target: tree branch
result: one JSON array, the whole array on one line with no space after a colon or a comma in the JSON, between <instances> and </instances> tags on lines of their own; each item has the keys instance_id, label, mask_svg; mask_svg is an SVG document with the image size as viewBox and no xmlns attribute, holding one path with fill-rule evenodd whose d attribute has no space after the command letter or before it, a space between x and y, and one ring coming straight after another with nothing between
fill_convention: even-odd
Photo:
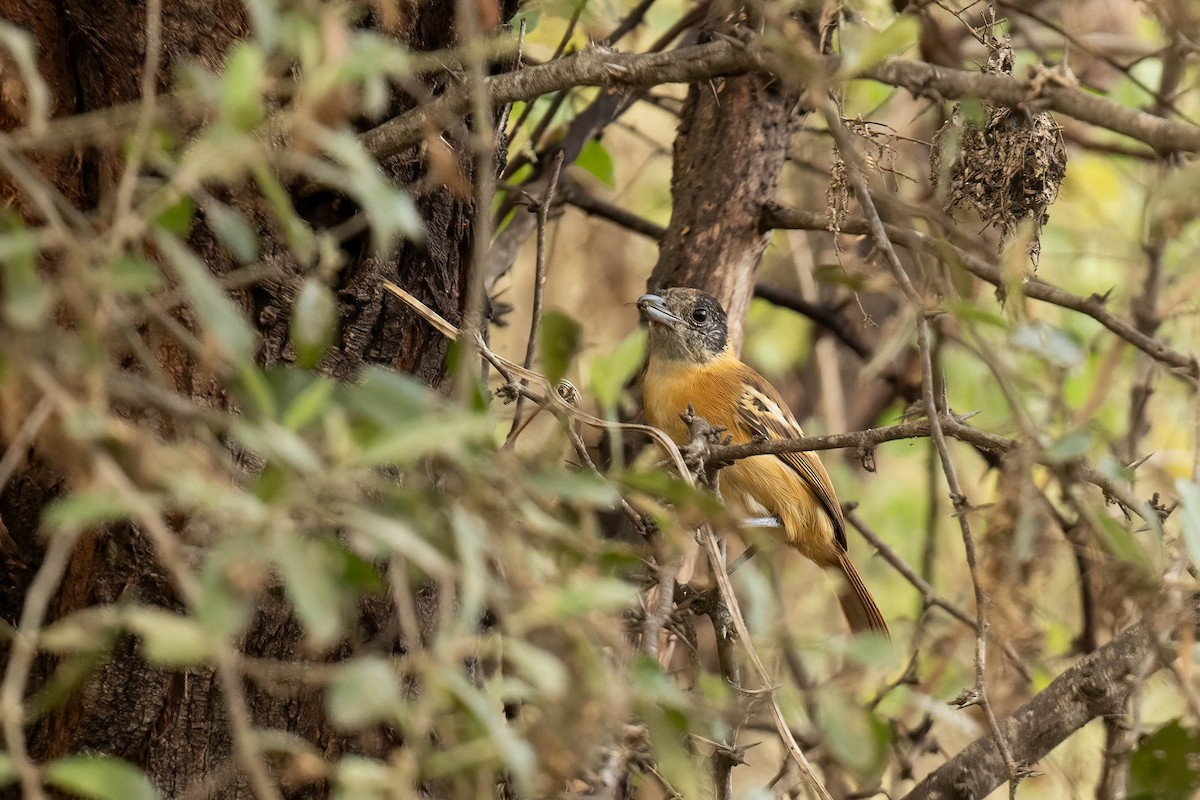
<instances>
[{"instance_id":1,"label":"tree branch","mask_svg":"<svg viewBox=\"0 0 1200 800\"><path fill-rule=\"evenodd\" d=\"M1021 291L1028 297L1079 312L1094 319L1112 332L1158 361L1186 375L1197 377L1195 360L1171 348L1159 339L1145 334L1129 321L1107 310L1104 296L1094 295L1085 298L1038 279L1031 279L1021 284ZM941 239L918 231L884 223L884 229L891 240L908 248L922 250L936 257L956 259L968 272L1000 289L1004 288L1005 284L998 267ZM769 227L810 230L828 230L828 221L825 214L775 206L764 209L764 225ZM867 236L870 232L867 221L860 217L850 217L838 224L841 233Z\"/></svg>"},{"instance_id":2,"label":"tree branch","mask_svg":"<svg viewBox=\"0 0 1200 800\"><path fill-rule=\"evenodd\" d=\"M1200 151L1200 127L1172 121L1101 98L1080 89L1050 85L1033 97L1025 85L1010 77L958 70L910 60L890 59L866 70L861 77L905 89L917 96L938 97L950 100L975 97L1000 105L1054 111L1143 142L1161 153ZM574 86L646 87L670 83L687 83L764 68L759 50L723 38L711 42L662 53L626 54L595 44L572 56L487 78L486 86L495 104L532 100L540 96ZM471 99L467 84L457 83L432 102L421 105L363 134L363 146L377 158L393 155L419 143L427 131L444 129L446 120L460 118L470 113ZM12 133L12 144L18 149L62 148L112 139L136 124L141 104L129 104L111 109L54 120L46 133L25 129ZM165 97L155 116L157 120L197 117L194 99L180 95ZM840 62L835 56L824 59L827 72L833 74Z\"/></svg>"},{"instance_id":3,"label":"tree branch","mask_svg":"<svg viewBox=\"0 0 1200 800\"><path fill-rule=\"evenodd\" d=\"M1128 678L1136 675L1158 646L1154 631L1148 623L1142 622L1126 631L1111 642L1068 668L1045 689L1000 724L1001 733L1019 762L1031 764L1039 760L1088 722L1096 717L1121 714L1134 685ZM1008 778L995 743L989 735L981 737L926 777L902 800L948 800L952 798L985 797ZM1193 626L1200 608L1200 598L1193 597L1189 605ZM1146 678L1162 666L1161 659L1154 657Z\"/></svg>"},{"instance_id":4,"label":"tree branch","mask_svg":"<svg viewBox=\"0 0 1200 800\"><path fill-rule=\"evenodd\" d=\"M1200 127L1172 121L1101 98L1077 88L1048 85L1032 96L1027 86L1010 77L951 69L916 61L889 59L865 71L861 77L905 89L917 96L957 99L975 97L1000 105L1058 112L1146 143L1161 153L1200 151ZM486 81L487 91L496 104L531 100L549 93L576 86L645 87L669 83L687 83L764 69L765 56L759 47L722 38L705 44L679 48L666 53L622 54L600 45L591 45L573 56L490 77ZM471 100L468 85L459 82L431 103L424 104L363 134L363 146L378 159L395 154L419 143L427 131L441 129L446 119L460 118L470 112ZM833 74L841 60L831 56L823 60L827 74Z\"/></svg>"},{"instance_id":5,"label":"tree branch","mask_svg":"<svg viewBox=\"0 0 1200 800\"><path fill-rule=\"evenodd\" d=\"M721 75L738 74L754 68L758 62L754 54L741 44L725 39L705 44L680 48L666 53L623 54L596 43L568 57L487 78L485 84L493 103L499 104L533 99L552 92L575 86L604 86L643 87L669 83L689 83ZM366 150L379 159L396 154L420 142L427 131L440 129L444 119L460 118L471 111L471 97L468 85L460 83L453 86L431 103L422 105L363 134L362 141Z\"/></svg>"},{"instance_id":6,"label":"tree branch","mask_svg":"<svg viewBox=\"0 0 1200 800\"><path fill-rule=\"evenodd\" d=\"M622 207L599 198L582 187L565 175L561 180L561 193L563 201L588 215L603 219L624 229L658 242L665 236L667 229Z\"/></svg>"},{"instance_id":7,"label":"tree branch","mask_svg":"<svg viewBox=\"0 0 1200 800\"><path fill-rule=\"evenodd\" d=\"M1077 88L1046 84L1036 96L1022 83L1008 76L970 72L909 60L889 59L865 71L864 76L882 83L906 88L916 96L950 99L980 98L997 105L1041 111L1054 111L1127 136L1146 143L1162 154L1200 151L1200 127L1185 123L1172 122L1153 114L1129 108Z\"/></svg>"}]
</instances>

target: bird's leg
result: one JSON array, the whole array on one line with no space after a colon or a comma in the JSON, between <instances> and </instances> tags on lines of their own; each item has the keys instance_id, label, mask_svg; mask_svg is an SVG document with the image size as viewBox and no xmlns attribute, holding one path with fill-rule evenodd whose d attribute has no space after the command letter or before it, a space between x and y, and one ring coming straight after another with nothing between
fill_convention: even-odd
<instances>
[{"instance_id":1,"label":"bird's leg","mask_svg":"<svg viewBox=\"0 0 1200 800\"><path fill-rule=\"evenodd\" d=\"M727 429L720 426L712 426L702 417L696 415L693 406L689 404L685 413L681 414L680 418L689 429L690 440L688 444L679 448L685 464L700 481L715 489L717 485L717 473L726 464L711 461L709 448L713 445L727 445L732 441L732 437L726 435Z\"/></svg>"},{"instance_id":2,"label":"bird's leg","mask_svg":"<svg viewBox=\"0 0 1200 800\"><path fill-rule=\"evenodd\" d=\"M726 574L731 576L741 565L745 563L757 553L758 547L754 544L750 544L738 557L733 563L728 565L726 569Z\"/></svg>"},{"instance_id":3,"label":"bird's leg","mask_svg":"<svg viewBox=\"0 0 1200 800\"><path fill-rule=\"evenodd\" d=\"M777 517L771 516L759 516L757 517L750 517L743 519L738 523L739 527L746 528L772 528L783 527L780 521Z\"/></svg>"}]
</instances>

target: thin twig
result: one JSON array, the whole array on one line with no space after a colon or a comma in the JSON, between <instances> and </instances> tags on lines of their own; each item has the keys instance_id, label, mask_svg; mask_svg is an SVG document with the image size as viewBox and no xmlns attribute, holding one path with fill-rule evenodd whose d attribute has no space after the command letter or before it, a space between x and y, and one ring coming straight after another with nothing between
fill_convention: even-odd
<instances>
[{"instance_id":1,"label":"thin twig","mask_svg":"<svg viewBox=\"0 0 1200 800\"><path fill-rule=\"evenodd\" d=\"M670 437L653 426L629 423L620 423L600 418L583 411L561 396L545 376L535 371L527 369L493 352L476 332L475 345L479 352L514 388L536 403L545 403L556 413L562 414L595 428L606 430L614 429L642 434L653 440L667 455L674 467L682 473L690 474L678 447ZM446 337L455 340L461 338L459 330L408 292L390 281L384 281L381 286L405 302ZM516 378L526 379L532 386L522 388Z\"/></svg>"},{"instance_id":2,"label":"thin twig","mask_svg":"<svg viewBox=\"0 0 1200 800\"><path fill-rule=\"evenodd\" d=\"M537 350L543 306L543 299L547 268L546 259L546 235L549 216L565 155L560 149L554 160L549 180L541 197L538 201L536 208L537 221L535 274L530 329L523 366L531 370ZM523 395L517 397L511 429L506 441L507 445L514 439L521 423L524 399ZM528 386L527 381L522 380L522 384Z\"/></svg>"},{"instance_id":3,"label":"thin twig","mask_svg":"<svg viewBox=\"0 0 1200 800\"><path fill-rule=\"evenodd\" d=\"M587 214L610 222L620 227L658 242L666 235L666 228L592 194L567 177L564 177L562 189L563 200Z\"/></svg>"},{"instance_id":4,"label":"thin twig","mask_svg":"<svg viewBox=\"0 0 1200 800\"><path fill-rule=\"evenodd\" d=\"M1094 295L1085 298L1038 279L1029 279L1022 283L1021 291L1024 296L1076 311L1092 318L1115 334L1181 375L1196 377L1197 365L1190 356L1172 349L1159 339L1145 335L1127 320L1107 310L1105 297ZM962 266L972 274L1000 289L1007 287L1000 268L939 238L917 231L883 223L883 230L889 240L912 249L919 249ZM764 225L771 227L828 230L828 220L823 214L773 206L764 210ZM870 234L870 223L862 217L849 217L838 225L842 233L859 235Z\"/></svg>"},{"instance_id":5,"label":"thin twig","mask_svg":"<svg viewBox=\"0 0 1200 800\"><path fill-rule=\"evenodd\" d=\"M961 708L975 703L981 707L1008 772L1010 797L1015 797L1023 773L1012 756L1011 748L1002 735L987 695L986 684L987 637L989 624L986 613L987 600L978 576L975 546L968 516L970 506L959 482L954 464L950 456L940 418L945 409L940 408L934 391L930 336L924 298L915 287L898 258L876 209L864 175L859 165L857 149L836 108L828 98L821 98L820 105L824 118L845 164L847 175L867 221L874 244L883 255L895 279L917 314L917 340L922 362L922 393L930 427L930 435L939 454L944 474L959 525L969 571L974 589L976 605L975 686L956 704Z\"/></svg>"},{"instance_id":6,"label":"thin twig","mask_svg":"<svg viewBox=\"0 0 1200 800\"><path fill-rule=\"evenodd\" d=\"M80 532L55 532L51 537L43 561L26 594L18 626L11 641L8 664L0 690L0 711L7 753L20 781L23 796L32 800L41 800L45 798L38 769L29 756L24 736L25 715L24 692L37 650L38 635L52 599L62 579Z\"/></svg>"},{"instance_id":7,"label":"thin twig","mask_svg":"<svg viewBox=\"0 0 1200 800\"><path fill-rule=\"evenodd\" d=\"M977 631L978 619L937 593L936 589L910 566L855 513L856 504L843 504L845 518L881 556L907 580L921 594L923 606L940 608L957 620ZM1027 681L1033 681L1032 670L1009 643L1005 642L1002 647L1005 654L1019 674Z\"/></svg>"},{"instance_id":8,"label":"thin twig","mask_svg":"<svg viewBox=\"0 0 1200 800\"><path fill-rule=\"evenodd\" d=\"M813 790L821 800L833 800L816 774L788 725L775 695L774 682L758 654L747 627L727 572L723 557L715 534L709 524L703 524L699 531L707 551L712 569L725 600L734 626L740 640L762 685L762 698L768 704L772 719L787 751L808 780Z\"/></svg>"},{"instance_id":9,"label":"thin twig","mask_svg":"<svg viewBox=\"0 0 1200 800\"><path fill-rule=\"evenodd\" d=\"M47 398L43 397L28 414L11 440L0 462L0 493L4 490L15 471L19 467L41 428L50 416L52 405Z\"/></svg>"}]
</instances>

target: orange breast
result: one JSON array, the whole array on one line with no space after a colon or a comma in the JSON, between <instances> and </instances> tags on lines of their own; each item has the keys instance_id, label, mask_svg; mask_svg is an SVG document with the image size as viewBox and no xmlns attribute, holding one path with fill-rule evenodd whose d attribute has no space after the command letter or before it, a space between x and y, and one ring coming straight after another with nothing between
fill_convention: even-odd
<instances>
[{"instance_id":1,"label":"orange breast","mask_svg":"<svg viewBox=\"0 0 1200 800\"><path fill-rule=\"evenodd\" d=\"M688 430L680 418L690 404L697 414L713 425L727 428L735 443L749 441L748 437L737 428L735 415L736 403L740 394L740 380L737 374L738 362L734 359L722 357L703 365L697 365L686 362L650 360L643 386L644 408L648 423L663 430L679 445L687 444L689 437Z\"/></svg>"},{"instance_id":2,"label":"orange breast","mask_svg":"<svg viewBox=\"0 0 1200 800\"><path fill-rule=\"evenodd\" d=\"M839 551L835 540L833 524L802 478L782 461L771 454L743 459L721 471L720 486L722 496L736 513L752 516L765 513L779 518L784 524L782 538L806 556L822 565L836 561ZM725 427L736 445L752 439L737 422L737 402L742 392L741 363L731 356L724 356L704 365L651 360L643 386L644 408L647 422L661 429L679 445L689 442L689 432L680 418L690 404L697 414L713 425Z\"/></svg>"}]
</instances>

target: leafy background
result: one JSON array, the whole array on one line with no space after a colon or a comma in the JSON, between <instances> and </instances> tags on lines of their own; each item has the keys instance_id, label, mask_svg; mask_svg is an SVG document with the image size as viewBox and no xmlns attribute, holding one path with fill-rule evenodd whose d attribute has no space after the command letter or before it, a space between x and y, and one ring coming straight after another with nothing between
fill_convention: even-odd
<instances>
[{"instance_id":1,"label":"leafy background","mask_svg":"<svg viewBox=\"0 0 1200 800\"><path fill-rule=\"evenodd\" d=\"M63 469L68 487L43 513L44 564L14 625L0 704L6 743L0 774L99 799L158 796L138 767L93 748L35 765L22 753L22 725L95 690L92 669L130 646L161 670L218 676L231 724L235 769L261 796L316 784L343 798L487 795L500 782L522 797L571 790L608 749L632 753L641 794L706 796L714 742L756 745L733 775L736 795L764 797L802 785L794 774L766 789L787 758L763 711L721 681L709 631L665 667L628 644L646 598L647 546L639 537L608 537L623 501L659 525L658 560L686 550L711 498L664 474L652 446L603 461L604 432L579 428L603 475L579 463L565 419L544 412L506 449L512 406L468 378L453 398L385 368L368 368L348 384L329 377L344 240L302 218L284 187L299 177L341 188L368 217L368 246L383 253L422 237L423 221L406 188L390 185L345 123L351 112L381 117L389 88L436 61L352 24L354 7L247 2L254 35L227 54L220 70L195 64L179 70L175 89L215 110L212 120L186 138L155 124L133 137L145 169L108 230L94 230L50 203L34 224L6 210L0 240L4 292L0 371L6 440L40 414L39 446ZM1135 459L1138 497L1183 498L1161 540L1092 491L1086 501L1111 528L1096 611L1102 640L1139 618L1163 573L1200 552L1194 388L1158 371L1145 431L1128 445L1131 393L1150 366L1092 319L1010 293L1007 303L951 266L923 263L958 287L958 298L940 298L941 361L950 408L985 430L1016 438L1031 423L1046 454L1122 477ZM947 706L974 678L974 631L935 609L859 537L850 548L891 623L896 647L846 637L829 583L814 566L786 553L748 561L733 577L785 714L827 774L893 795L986 731L979 716ZM1127 314L1142 286L1150 246L1163 274L1158 335L1184 350L1195 340L1195 168L1103 151L1129 142L1091 130L1092 149L1077 147L1043 235L1038 277ZM836 308L879 343L871 359L856 359L803 317L759 299L752 304L742 353L777 384L811 435L898 422L905 404L896 400L864 419L863 402L914 338L912 317L861 238L776 230L760 278ZM1027 492L1054 491L1052 470L1027 463L996 471L968 447L954 445L993 603L989 684L997 714L1010 713L1079 657L1080 600L1073 550ZM656 243L565 206L549 222L540 370L578 386L585 410L612 420L637 415L632 383L645 349L633 305L656 259ZM841 498L949 602L970 612L973 589L931 444L920 440L881 444L871 473L847 450L824 455ZM567 173L581 188L661 226L669 222L671 153L683 87L663 86L589 143ZM1139 701L1144 738L1131 763L1130 797L1187 797L1197 787L1194 646L1184 642L1178 672L1150 678ZM930 202L928 143L946 108L878 84L854 79L844 84L844 118L864 118L875 177L912 205ZM178 601L171 608L141 601L139 588L52 620L45 607L76 541L142 530ZM544 1L524 5L526 56L540 62L614 28L631 3ZM262 248L281 246L300 267L285 356L263 367L256 320L232 294L280 255ZM851 65L914 52L919 25L885 3L853 3L836 45ZM1038 764L1021 797L1088 796L1104 754L1104 727L1097 720ZM320 691L331 725L349 744L339 753L238 712L258 691ZM796 134L779 193L784 205L821 211L831 204L829 131L814 114ZM491 348L517 361L526 346L536 259L532 239L492 296L512 308L491 327ZM306 634L293 660L251 657L238 646L266 595L285 598ZM143 351L150 320L195 364L197 392L180 394ZM1106 95L1130 107L1153 103L1161 62L1149 57L1102 78ZM1171 37L1151 11L1129 5L1119 31L1126 45L1152 50ZM621 48L642 52L690 8L662 0ZM362 607L388 607L402 646L390 651L361 621ZM213 236L240 267L218 277L195 252L196 236ZM544 137L555 137L601 89L576 89L558 109ZM1036 50L1018 35L1018 67L1062 57L1061 37ZM997 259L1014 288L1029 267L1019 239ZM20 32L5 26L5 43L27 86L35 85ZM996 644L1009 643L1032 671L1025 683ZM1198 113L1194 79L1173 101L1183 114ZM510 140L509 160L533 148L526 125ZM516 169L498 188L516 197L526 174ZM1017 394L1023 420L1000 389L1000 375ZM550 110L544 97L532 103L531 120Z\"/></svg>"}]
</instances>

